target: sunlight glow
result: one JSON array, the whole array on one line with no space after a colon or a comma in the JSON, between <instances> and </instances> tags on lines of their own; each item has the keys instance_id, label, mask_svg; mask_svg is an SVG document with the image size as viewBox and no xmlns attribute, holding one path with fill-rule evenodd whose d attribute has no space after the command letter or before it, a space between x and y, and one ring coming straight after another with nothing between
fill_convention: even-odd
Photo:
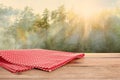
<instances>
[{"instance_id":1,"label":"sunlight glow","mask_svg":"<svg viewBox=\"0 0 120 80\"><path fill-rule=\"evenodd\" d=\"M72 8L73 8L74 11L75 9L75 13L78 13L81 17L81 15L87 19L88 19L97 13L102 9L106 9L104 8L108 7L106 8L111 7L113 6L110 4L114 4L114 6L117 2L119 5L120 1L118 0L109 0L111 1L107 0L51 0L53 1L49 0L0 0L0 4L4 4L6 6L11 6L13 8L17 9L24 10L24 7L28 6L32 8L33 10L33 12L38 13L42 13L42 11L46 8L48 8L51 12L51 10L55 10L57 8L62 5L65 5L66 9L68 10Z\"/></svg>"},{"instance_id":2,"label":"sunlight glow","mask_svg":"<svg viewBox=\"0 0 120 80\"><path fill-rule=\"evenodd\" d=\"M99 11L100 13L100 6L97 1L98 0L85 0L81 2L80 6L80 10L79 11L80 15L81 15L86 19L88 19L92 17L98 13Z\"/></svg>"},{"instance_id":3,"label":"sunlight glow","mask_svg":"<svg viewBox=\"0 0 120 80\"><path fill-rule=\"evenodd\" d=\"M91 21L89 20L93 19L94 16L97 16L95 15L101 11L101 10L99 2L96 1L98 0L84 0L80 3L79 7L80 5L79 14L80 15L84 18L85 21L84 32L83 38L84 36L83 40L87 40L88 37L91 31L91 22L90 24Z\"/></svg>"}]
</instances>

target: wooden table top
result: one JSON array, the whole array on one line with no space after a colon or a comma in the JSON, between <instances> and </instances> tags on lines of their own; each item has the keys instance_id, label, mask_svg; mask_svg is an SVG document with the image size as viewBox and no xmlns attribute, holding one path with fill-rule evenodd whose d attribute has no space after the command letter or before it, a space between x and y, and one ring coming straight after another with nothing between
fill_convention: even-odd
<instances>
[{"instance_id":1,"label":"wooden table top","mask_svg":"<svg viewBox=\"0 0 120 80\"><path fill-rule=\"evenodd\" d=\"M32 70L27 71L19 73L15 74L17 73L12 73L0 67L0 80L120 80L120 53L86 53L86 54L85 58L81 59L79 59L75 60L64 66L52 72L46 72L39 70L34 69Z\"/></svg>"}]
</instances>

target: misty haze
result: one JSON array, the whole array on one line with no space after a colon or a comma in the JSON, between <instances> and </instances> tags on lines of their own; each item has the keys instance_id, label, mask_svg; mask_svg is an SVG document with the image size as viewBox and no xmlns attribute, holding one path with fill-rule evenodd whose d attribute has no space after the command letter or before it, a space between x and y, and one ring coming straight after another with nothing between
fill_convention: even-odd
<instances>
[{"instance_id":1,"label":"misty haze","mask_svg":"<svg viewBox=\"0 0 120 80\"><path fill-rule=\"evenodd\" d=\"M12 0L14 1L8 0L0 0L0 50L9 49L45 49L56 50L74 52L120 52L120 1L118 0L76 0L76 2L73 0L54 0L51 2L48 0L25 0L27 1L21 0Z\"/></svg>"}]
</instances>

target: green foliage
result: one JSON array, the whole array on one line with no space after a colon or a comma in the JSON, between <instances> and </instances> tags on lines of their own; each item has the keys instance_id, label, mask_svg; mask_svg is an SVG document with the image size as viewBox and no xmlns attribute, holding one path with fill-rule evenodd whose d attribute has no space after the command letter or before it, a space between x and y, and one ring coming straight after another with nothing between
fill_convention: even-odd
<instances>
[{"instance_id":1,"label":"green foliage","mask_svg":"<svg viewBox=\"0 0 120 80\"><path fill-rule=\"evenodd\" d=\"M115 9L110 11L104 11L91 20L89 21L89 25L87 26L89 30L88 31L87 37L84 36L85 34L86 23L83 18L74 13L72 10L68 11L67 11L63 5L52 11L50 11L46 8L43 12L42 15L33 13L33 11L31 8L27 7L22 11L20 10L15 10L10 7L5 7L7 6L0 5L0 42L1 40L0 45L4 45L0 47L0 49L8 49L35 48L40 48L49 49L66 51L77 52L120 52L120 9L118 8Z\"/></svg>"},{"instance_id":2,"label":"green foliage","mask_svg":"<svg viewBox=\"0 0 120 80\"><path fill-rule=\"evenodd\" d=\"M47 29L49 26L49 22L48 24L49 18L49 13L48 9L46 9L43 11L42 18L38 15L38 19L37 17L36 20L34 24L35 26L39 28L43 28Z\"/></svg>"}]
</instances>

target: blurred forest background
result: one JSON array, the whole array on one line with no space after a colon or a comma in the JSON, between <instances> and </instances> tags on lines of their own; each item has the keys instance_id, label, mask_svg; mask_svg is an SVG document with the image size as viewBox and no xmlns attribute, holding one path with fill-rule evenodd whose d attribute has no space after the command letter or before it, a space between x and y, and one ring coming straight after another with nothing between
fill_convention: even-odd
<instances>
[{"instance_id":1,"label":"blurred forest background","mask_svg":"<svg viewBox=\"0 0 120 80\"><path fill-rule=\"evenodd\" d=\"M0 49L32 49L37 48L57 50L65 51L78 52L120 52L120 8L116 8L109 10L107 10L103 11L90 19L89 20L89 25L90 27L87 33L85 30L85 27L86 23L84 18L81 16L76 14L72 9L70 10L65 10L67 9L63 5L54 10L50 11L46 8L43 12L42 14L37 14L33 13L33 9L29 7L25 7L24 10L13 9L12 7L7 7L1 4L0 5Z\"/></svg>"}]
</instances>

